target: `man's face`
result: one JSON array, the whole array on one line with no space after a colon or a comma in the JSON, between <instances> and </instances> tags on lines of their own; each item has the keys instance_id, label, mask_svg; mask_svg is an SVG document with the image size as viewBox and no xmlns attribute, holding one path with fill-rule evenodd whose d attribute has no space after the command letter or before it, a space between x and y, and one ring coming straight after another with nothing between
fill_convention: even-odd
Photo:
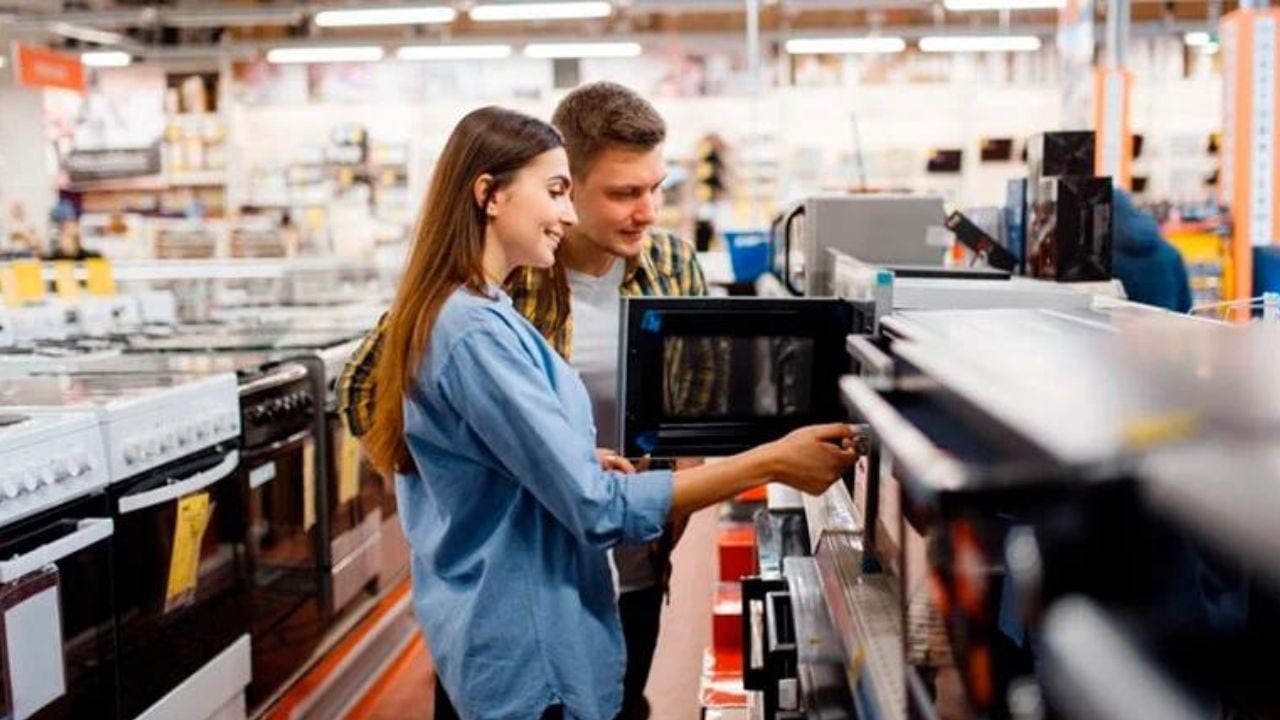
<instances>
[{"instance_id":1,"label":"man's face","mask_svg":"<svg viewBox=\"0 0 1280 720\"><path fill-rule=\"evenodd\" d=\"M570 232L584 238L602 250L621 258L634 258L640 253L645 233L655 222L661 202L661 186L666 174L662 156L662 145L646 151L617 147L606 148L589 164L585 177L574 177L571 195L579 222Z\"/></svg>"}]
</instances>

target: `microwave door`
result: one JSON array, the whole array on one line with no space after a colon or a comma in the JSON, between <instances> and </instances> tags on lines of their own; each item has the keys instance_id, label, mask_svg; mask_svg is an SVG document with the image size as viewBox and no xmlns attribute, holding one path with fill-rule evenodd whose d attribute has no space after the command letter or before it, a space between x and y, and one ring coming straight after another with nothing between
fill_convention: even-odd
<instances>
[{"instance_id":1,"label":"microwave door","mask_svg":"<svg viewBox=\"0 0 1280 720\"><path fill-rule=\"evenodd\" d=\"M624 300L619 382L621 447L628 456L697 457L728 455L777 438L802 425L840 420L845 416L838 400L837 381L850 368L845 341L853 325L854 307L839 299L736 298L628 298Z\"/></svg>"}]
</instances>

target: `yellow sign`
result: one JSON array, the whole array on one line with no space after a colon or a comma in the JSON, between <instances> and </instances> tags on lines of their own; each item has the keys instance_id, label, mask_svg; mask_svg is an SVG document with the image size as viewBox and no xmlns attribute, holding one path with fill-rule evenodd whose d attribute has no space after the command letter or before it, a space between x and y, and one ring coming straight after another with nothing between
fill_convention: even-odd
<instances>
[{"instance_id":1,"label":"yellow sign","mask_svg":"<svg viewBox=\"0 0 1280 720\"><path fill-rule=\"evenodd\" d=\"M303 500L304 504L303 525L304 531L309 530L314 526L316 521L315 492L315 450L314 443L308 438L303 449Z\"/></svg>"},{"instance_id":2,"label":"yellow sign","mask_svg":"<svg viewBox=\"0 0 1280 720\"><path fill-rule=\"evenodd\" d=\"M60 300L72 301L78 299L80 292L80 286L75 274L75 266L73 262L67 261L56 261L54 265L54 281L56 293Z\"/></svg>"},{"instance_id":3,"label":"yellow sign","mask_svg":"<svg viewBox=\"0 0 1280 720\"><path fill-rule=\"evenodd\" d=\"M18 291L18 287L16 275L11 264L0 265L0 294L3 298L4 306L10 308L16 308L22 305L21 297Z\"/></svg>"},{"instance_id":4,"label":"yellow sign","mask_svg":"<svg viewBox=\"0 0 1280 720\"><path fill-rule=\"evenodd\" d=\"M165 613L187 604L194 598L197 581L201 546L214 506L207 491L180 498L177 510L173 543L165 603Z\"/></svg>"},{"instance_id":5,"label":"yellow sign","mask_svg":"<svg viewBox=\"0 0 1280 720\"><path fill-rule=\"evenodd\" d=\"M344 427L340 432L339 478L338 496L339 504L344 503L355 498L359 494L360 484L360 444Z\"/></svg>"},{"instance_id":6,"label":"yellow sign","mask_svg":"<svg viewBox=\"0 0 1280 720\"><path fill-rule=\"evenodd\" d=\"M45 287L42 275L42 268L39 261L31 260L20 260L12 263L19 298L23 302L42 299L45 294Z\"/></svg>"},{"instance_id":7,"label":"yellow sign","mask_svg":"<svg viewBox=\"0 0 1280 720\"><path fill-rule=\"evenodd\" d=\"M87 276L86 286L89 294L97 296L114 296L117 292L112 265L109 261L98 258L84 260Z\"/></svg>"}]
</instances>

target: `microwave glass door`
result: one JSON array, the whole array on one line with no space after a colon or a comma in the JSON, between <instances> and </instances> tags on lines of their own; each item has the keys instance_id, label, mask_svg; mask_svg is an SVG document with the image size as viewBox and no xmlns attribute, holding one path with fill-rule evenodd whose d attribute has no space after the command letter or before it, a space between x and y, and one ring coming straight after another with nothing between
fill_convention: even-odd
<instances>
[{"instance_id":1,"label":"microwave glass door","mask_svg":"<svg viewBox=\"0 0 1280 720\"><path fill-rule=\"evenodd\" d=\"M853 324L853 307L836 299L694 298L626 298L623 307L622 371L619 375L621 446L628 456L689 457L727 455L776 438L800 426L843 418L836 382L850 368L844 341Z\"/></svg>"}]
</instances>

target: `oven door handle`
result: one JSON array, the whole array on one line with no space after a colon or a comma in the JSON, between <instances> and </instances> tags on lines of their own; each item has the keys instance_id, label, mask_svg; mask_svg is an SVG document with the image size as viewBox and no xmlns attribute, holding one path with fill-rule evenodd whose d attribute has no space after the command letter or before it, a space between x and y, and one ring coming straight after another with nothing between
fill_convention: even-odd
<instances>
[{"instance_id":1,"label":"oven door handle","mask_svg":"<svg viewBox=\"0 0 1280 720\"><path fill-rule=\"evenodd\" d=\"M0 584L7 584L48 565L52 564L113 535L114 529L113 519L107 518L87 518L78 522L78 529L68 535L57 540L41 546L28 553L0 562Z\"/></svg>"},{"instance_id":2,"label":"oven door handle","mask_svg":"<svg viewBox=\"0 0 1280 720\"><path fill-rule=\"evenodd\" d=\"M239 452L233 449L217 466L184 479L155 489L121 497L118 502L118 512L124 514L151 507L176 499L184 495L204 489L228 477L239 466Z\"/></svg>"}]
</instances>

